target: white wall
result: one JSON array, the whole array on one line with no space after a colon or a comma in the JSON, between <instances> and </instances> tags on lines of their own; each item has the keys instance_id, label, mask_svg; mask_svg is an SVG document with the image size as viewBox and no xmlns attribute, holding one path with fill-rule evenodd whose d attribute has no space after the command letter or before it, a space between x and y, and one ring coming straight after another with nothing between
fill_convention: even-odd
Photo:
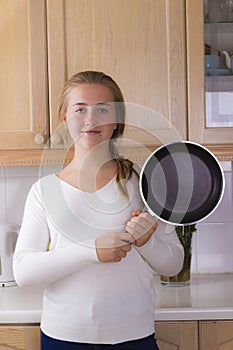
<instances>
[{"instance_id":1,"label":"white wall","mask_svg":"<svg viewBox=\"0 0 233 350\"><path fill-rule=\"evenodd\" d=\"M216 211L204 221L197 224L198 231L194 234L193 239L192 273L196 273L233 272L233 192L232 188L233 184L232 165L229 161L222 163L224 171L226 183L225 193L222 201ZM39 179L42 170L38 167L0 167L0 222L8 221L20 224L22 219L25 200L28 192L32 184ZM58 171L58 169L54 167L46 167L46 174Z\"/></svg>"},{"instance_id":2,"label":"white wall","mask_svg":"<svg viewBox=\"0 0 233 350\"><path fill-rule=\"evenodd\" d=\"M197 225L197 231L194 235L193 244L193 250L192 271L196 273L217 272L233 272L233 184L232 163L228 162L224 162L222 165L224 172L226 185L224 195L222 201L213 214Z\"/></svg>"}]
</instances>

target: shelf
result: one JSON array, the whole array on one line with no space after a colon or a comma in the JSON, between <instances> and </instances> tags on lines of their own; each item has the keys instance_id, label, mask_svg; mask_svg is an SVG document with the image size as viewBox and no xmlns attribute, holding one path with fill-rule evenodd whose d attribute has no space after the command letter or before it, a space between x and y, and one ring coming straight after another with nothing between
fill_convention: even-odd
<instances>
[{"instance_id":1,"label":"shelf","mask_svg":"<svg viewBox=\"0 0 233 350\"><path fill-rule=\"evenodd\" d=\"M220 76L218 75L213 75L209 76L205 76L206 86L206 91L209 92L232 92L233 90L233 75Z\"/></svg>"},{"instance_id":2,"label":"shelf","mask_svg":"<svg viewBox=\"0 0 233 350\"><path fill-rule=\"evenodd\" d=\"M227 69L206 69L205 74L205 76L209 76L222 77L227 77L225 76L230 77L228 76L232 77L233 77L233 75L231 71Z\"/></svg>"},{"instance_id":3,"label":"shelf","mask_svg":"<svg viewBox=\"0 0 233 350\"><path fill-rule=\"evenodd\" d=\"M233 35L233 22L206 22L204 23L205 33L213 33L213 31L219 33L228 33Z\"/></svg>"}]
</instances>

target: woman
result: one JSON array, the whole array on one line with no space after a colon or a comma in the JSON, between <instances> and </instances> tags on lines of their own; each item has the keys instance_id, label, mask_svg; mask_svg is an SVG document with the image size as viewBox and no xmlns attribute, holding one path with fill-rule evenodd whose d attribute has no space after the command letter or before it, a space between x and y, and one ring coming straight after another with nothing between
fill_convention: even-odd
<instances>
[{"instance_id":1,"label":"woman","mask_svg":"<svg viewBox=\"0 0 233 350\"><path fill-rule=\"evenodd\" d=\"M142 349L153 350L158 349L154 336L154 324L153 313L154 295L152 286L153 270L160 274L175 275L181 269L183 261L183 250L174 231L168 234L162 229L157 229L158 224L150 214L142 211L143 207L138 188L138 176L135 166L128 160L120 158L117 153L115 141L124 131L125 108L123 96L118 86L112 78L100 72L86 71L74 75L64 86L59 110L61 118L68 129L74 144L74 157L70 164L59 173L46 176L33 185L26 202L25 211L14 257L14 270L16 281L20 286L45 285L45 290L41 322L42 338L42 349L83 349Z\"/></svg>"}]
</instances>

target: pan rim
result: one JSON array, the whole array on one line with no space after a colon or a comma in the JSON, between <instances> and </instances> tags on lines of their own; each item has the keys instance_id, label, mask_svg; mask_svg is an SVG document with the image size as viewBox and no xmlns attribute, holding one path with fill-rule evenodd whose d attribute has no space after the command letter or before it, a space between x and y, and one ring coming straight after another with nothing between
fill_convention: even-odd
<instances>
[{"instance_id":1,"label":"pan rim","mask_svg":"<svg viewBox=\"0 0 233 350\"><path fill-rule=\"evenodd\" d=\"M224 173L222 168L216 156L212 152L202 145L195 142L189 141L175 141L161 146L156 149L146 160L143 165L140 172L139 180L140 194L143 201L148 211L154 216L166 223L181 226L194 224L200 222L205 219L213 213L218 206L221 201L224 194L225 186L225 182ZM206 204L199 206L197 210L192 210L189 213L188 210L184 211L184 215L182 219L180 219L180 213L173 212L166 209L163 213L154 210L153 206L149 203L147 198L145 198L145 189L143 189L143 175L145 178L145 170L152 158L156 157L158 155L168 149L170 150L178 146L184 147L187 146L187 150L189 154L194 154L190 150L190 148L195 150L202 151L202 154L206 155L213 164L218 171L218 182L220 179L220 184L218 184L216 192L214 194L215 199L211 205L210 200L206 200ZM175 219L178 215L180 220L171 220L170 217L172 214ZM204 164L203 158L198 155L194 153L195 157L196 155ZM201 215L202 211L204 211L204 215ZM198 211L198 215L194 213ZM148 187L151 188L149 183ZM167 154L172 154L172 152ZM155 203L157 200L155 198ZM214 179L211 180L214 182ZM210 175L211 177L211 170Z\"/></svg>"}]
</instances>

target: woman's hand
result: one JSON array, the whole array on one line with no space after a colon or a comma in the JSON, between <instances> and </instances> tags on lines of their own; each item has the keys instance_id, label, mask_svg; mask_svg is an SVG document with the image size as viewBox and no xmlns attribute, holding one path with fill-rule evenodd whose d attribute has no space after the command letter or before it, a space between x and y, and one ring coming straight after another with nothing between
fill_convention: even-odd
<instances>
[{"instance_id":1,"label":"woman's hand","mask_svg":"<svg viewBox=\"0 0 233 350\"><path fill-rule=\"evenodd\" d=\"M96 241L96 250L98 258L100 262L117 262L121 261L121 259L126 257L128 252L132 249L131 248L132 236L127 232L113 232L115 233L110 233L97 238Z\"/></svg>"},{"instance_id":2,"label":"woman's hand","mask_svg":"<svg viewBox=\"0 0 233 350\"><path fill-rule=\"evenodd\" d=\"M126 231L131 234L134 240L132 243L136 246L139 247L143 246L150 238L153 234L154 232L157 228L158 224L151 215L147 212L141 212L141 210L137 209L132 213L132 216L126 225Z\"/></svg>"}]
</instances>

